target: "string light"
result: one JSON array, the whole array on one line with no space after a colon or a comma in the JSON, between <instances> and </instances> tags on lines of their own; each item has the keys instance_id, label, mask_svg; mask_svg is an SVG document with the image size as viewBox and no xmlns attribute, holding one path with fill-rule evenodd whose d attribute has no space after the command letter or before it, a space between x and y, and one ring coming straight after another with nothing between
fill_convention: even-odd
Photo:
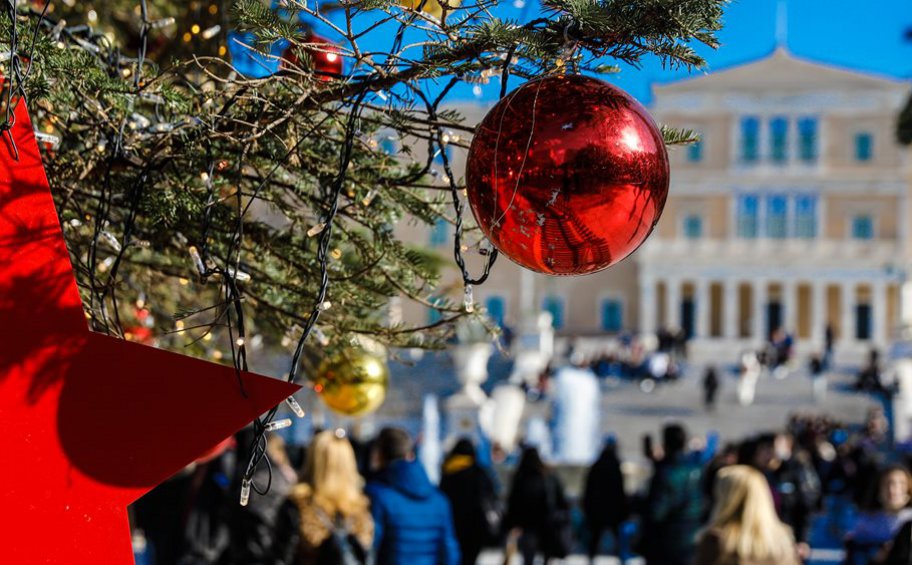
<instances>
[{"instance_id":1,"label":"string light","mask_svg":"<svg viewBox=\"0 0 912 565\"><path fill-rule=\"evenodd\" d=\"M241 483L240 498L240 506L247 506L249 502L250 494L250 480L244 478Z\"/></svg>"},{"instance_id":2,"label":"string light","mask_svg":"<svg viewBox=\"0 0 912 565\"><path fill-rule=\"evenodd\" d=\"M292 420L288 418L284 418L286 419L275 420L266 424L264 428L266 432L271 432L279 430L290 427L292 424Z\"/></svg>"},{"instance_id":3,"label":"string light","mask_svg":"<svg viewBox=\"0 0 912 565\"><path fill-rule=\"evenodd\" d=\"M464 308L467 313L472 313L475 309L474 304L473 285L469 284L466 284L464 290Z\"/></svg>"},{"instance_id":4,"label":"string light","mask_svg":"<svg viewBox=\"0 0 912 565\"><path fill-rule=\"evenodd\" d=\"M115 236L108 231L104 230L100 234L102 238L115 252L119 252L122 250L122 246Z\"/></svg>"},{"instance_id":5,"label":"string light","mask_svg":"<svg viewBox=\"0 0 912 565\"><path fill-rule=\"evenodd\" d=\"M323 232L326 227L326 224L322 222L310 228L307 232L307 237L313 237Z\"/></svg>"},{"instance_id":6,"label":"string light","mask_svg":"<svg viewBox=\"0 0 912 565\"><path fill-rule=\"evenodd\" d=\"M221 30L221 25L215 25L201 32L201 36L203 40L208 40L216 36Z\"/></svg>"},{"instance_id":7,"label":"string light","mask_svg":"<svg viewBox=\"0 0 912 565\"><path fill-rule=\"evenodd\" d=\"M198 250L195 246L191 246L187 249L198 271L201 276L205 275L207 270L200 254Z\"/></svg>"},{"instance_id":8,"label":"string light","mask_svg":"<svg viewBox=\"0 0 912 565\"><path fill-rule=\"evenodd\" d=\"M286 403L295 414L299 418L304 418L306 414L304 410L298 402L293 396L289 396L286 400Z\"/></svg>"},{"instance_id":9,"label":"string light","mask_svg":"<svg viewBox=\"0 0 912 565\"><path fill-rule=\"evenodd\" d=\"M173 116L181 113L168 111L173 104L170 95L167 101L154 90L159 82L150 80L144 85L143 68L144 47L138 60L127 59L108 42L98 40L104 37L102 33L83 35L88 39L82 39L75 36L84 32L73 32L56 23L66 45L78 44L86 50L99 55L98 59L108 66L112 76L131 77L136 88L134 92L124 93L130 103L148 103L165 107L141 110L145 115L138 113L128 114L125 131L134 139L125 140L122 132L104 137L94 146L88 147L105 155L111 164L127 155L132 159L137 155L143 159L138 149L145 148L140 144L131 143L136 140L142 141L161 135L162 145L171 141L166 135L185 127L192 127L201 123L200 119L181 119L171 122L162 121L159 116ZM359 122L363 101L369 92L375 93L377 98L387 102L390 98L401 98L400 94L380 90L373 86L369 77L364 83L367 87L342 102L347 107L348 121L343 142L340 147L340 166L336 176L323 199L327 206L319 211L324 214L319 224L311 227L307 232L308 237L319 237L317 256L321 264L320 290L313 303L313 310L307 318L307 323L301 334L292 369L287 378L293 381L298 369L297 363L302 345L310 334L322 345L330 343L322 331L315 326L318 315L333 306L325 297L328 282L326 258L341 259L343 253L341 249L331 245L331 233L341 191L358 184L346 179L347 171L358 171L358 166L352 158L351 142L356 133L356 126ZM226 289L227 304L239 305L243 297L237 289L235 283L249 281L250 275L236 268L207 266L200 249L209 249L210 243L207 239L208 218L201 235L193 238L199 247L188 246L185 239L182 245L187 248L196 269L200 272L219 273ZM252 481L252 475L261 459L265 456L265 445L257 443L241 484L241 503L247 505L251 487L259 493L259 488ZM174 18L150 21L145 11L145 0L141 0L141 43L145 45L145 35L149 30L174 25ZM209 40L222 32L221 27L217 25L204 29L201 24L193 24L189 33L177 34L178 38L190 43L195 35ZM261 432L284 428L290 425L290 420L270 421L276 414L272 411L258 421L256 428L257 438L262 437ZM230 248L226 256L221 255L222 249L216 247L208 256L217 257L226 264L239 265L237 258L231 254L241 252L239 243L234 251ZM441 147L457 142L458 137L448 131L438 136L435 158L441 155ZM370 206L379 192L373 188L360 201L365 206ZM89 96L85 104L97 106L99 113L106 114L111 110ZM124 235L124 246L131 245L137 236L125 229L116 230ZM122 205L116 199L122 195L108 188L102 188L102 198L114 197L117 206ZM243 327L243 320L229 315L228 329ZM439 179L452 185L454 176L447 170ZM202 173L200 177L205 184L211 184L211 169ZM104 225L107 220L107 211L99 212L98 225ZM286 402L296 415L301 416L293 406L298 402L290 396ZM215 15L220 10L214 2L208 5L209 14ZM340 57L338 53L325 53L325 60L331 61ZM216 349L210 352L211 358L222 359L222 352ZM177 282L182 286L187 286L191 281L185 277L178 277ZM235 359L235 367L246 366L245 358ZM386 225L380 229L382 234L391 228L392 221L386 220ZM218 51L221 56L227 55L225 45L218 45ZM368 139L367 143L372 149L378 145L376 139ZM394 43L393 53L401 48L401 42L398 38ZM225 161L224 167L219 162L218 171L235 165ZM202 340L209 341L213 339L212 334L208 332L203 335ZM244 338L238 337L234 342L239 346L244 345ZM89 16L93 21L99 17L92 9ZM111 265L114 259L109 257L101 265ZM218 202L220 192L216 189L213 202ZM94 237L107 240L107 236L99 235L97 229ZM174 324L183 332L183 321ZM457 245L456 253L461 252L463 246ZM377 209L376 213L387 213L385 209ZM436 117L430 117L431 123L437 123ZM200 131L213 127L208 123ZM465 290L471 296L471 284ZM292 339L288 336L287 345L291 345ZM237 186L239 201L241 187ZM61 0L68 4L75 0ZM111 281L121 282L112 276ZM236 234L240 243L241 234ZM421 182L416 179L409 182ZM118 252L123 252L122 245ZM475 302L469 301L470 307ZM135 186L143 186L138 182Z\"/></svg>"}]
</instances>

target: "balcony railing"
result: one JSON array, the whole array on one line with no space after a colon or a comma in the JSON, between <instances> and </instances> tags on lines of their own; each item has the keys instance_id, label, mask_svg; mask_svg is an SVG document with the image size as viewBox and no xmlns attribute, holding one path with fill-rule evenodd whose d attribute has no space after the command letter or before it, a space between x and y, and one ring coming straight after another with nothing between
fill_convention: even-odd
<instances>
[{"instance_id":1,"label":"balcony railing","mask_svg":"<svg viewBox=\"0 0 912 565\"><path fill-rule=\"evenodd\" d=\"M776 264L787 263L796 264L802 261L825 262L846 262L846 267L865 265L881 266L900 263L902 248L896 240L870 240L864 241L840 239L772 239L768 238L746 239L741 238L721 239L702 238L696 239L677 238L673 239L660 238L653 235L635 255L642 261L692 261L726 263L750 263L760 266L765 263Z\"/></svg>"}]
</instances>

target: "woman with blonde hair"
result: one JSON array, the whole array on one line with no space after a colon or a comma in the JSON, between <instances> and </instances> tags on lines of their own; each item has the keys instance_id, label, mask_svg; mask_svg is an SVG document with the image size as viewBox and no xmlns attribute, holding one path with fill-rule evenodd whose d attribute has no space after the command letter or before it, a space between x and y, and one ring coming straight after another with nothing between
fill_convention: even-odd
<instances>
[{"instance_id":1,"label":"woman with blonde hair","mask_svg":"<svg viewBox=\"0 0 912 565\"><path fill-rule=\"evenodd\" d=\"M343 432L323 431L315 436L308 450L302 482L292 488L289 498L299 511L300 521L298 532L300 536L295 563L302 565L311 564L365 562L373 539L374 527L370 512L368 499L362 491L363 481L358 472L353 448Z\"/></svg>"},{"instance_id":2,"label":"woman with blonde hair","mask_svg":"<svg viewBox=\"0 0 912 565\"><path fill-rule=\"evenodd\" d=\"M697 549L696 565L798 565L799 559L792 533L778 518L768 483L760 472L748 466L736 465L721 469L716 478L714 505L708 528L701 535Z\"/></svg>"}]
</instances>

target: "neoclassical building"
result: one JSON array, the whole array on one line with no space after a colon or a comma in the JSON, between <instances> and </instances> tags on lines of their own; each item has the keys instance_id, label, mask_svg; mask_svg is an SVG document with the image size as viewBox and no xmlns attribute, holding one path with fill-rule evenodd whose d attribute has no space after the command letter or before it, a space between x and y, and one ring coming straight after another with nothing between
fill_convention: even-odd
<instances>
[{"instance_id":1,"label":"neoclassical building","mask_svg":"<svg viewBox=\"0 0 912 565\"><path fill-rule=\"evenodd\" d=\"M640 250L614 268L588 277L555 278L532 274L503 259L496 266L489 281L474 292L494 318L515 326L526 311L551 310L559 334L586 336L609 335L624 330L652 332L661 327L681 327L691 335L697 347L747 346L765 339L771 329L782 326L794 334L803 348L819 347L828 324L840 341L859 351L873 343L884 344L901 323L901 295L910 256L910 159L895 140L896 117L908 94L909 84L804 60L781 48L760 60L701 76L654 87L655 101L651 110L657 122L696 130L703 136L699 144L671 149L672 178L668 204L654 234ZM443 222L429 231L401 225L403 236L452 254L452 227ZM406 321L421 322L429 313L414 308L402 313ZM439 292L458 296L459 286L451 276ZM481 120L483 107L461 108L470 120ZM461 170L465 155L455 151L456 170Z\"/></svg>"},{"instance_id":2,"label":"neoclassical building","mask_svg":"<svg viewBox=\"0 0 912 565\"><path fill-rule=\"evenodd\" d=\"M900 297L909 255L909 162L895 138L896 119L908 93L908 84L802 60L780 48L764 59L709 75L656 87L653 111L657 121L700 131L702 142L672 152L673 178L669 203L652 239L635 255L640 309L639 330L652 331L659 326L680 326L698 340L761 340L780 325L805 343L821 344L827 325L844 344L884 344L901 324Z\"/></svg>"}]
</instances>

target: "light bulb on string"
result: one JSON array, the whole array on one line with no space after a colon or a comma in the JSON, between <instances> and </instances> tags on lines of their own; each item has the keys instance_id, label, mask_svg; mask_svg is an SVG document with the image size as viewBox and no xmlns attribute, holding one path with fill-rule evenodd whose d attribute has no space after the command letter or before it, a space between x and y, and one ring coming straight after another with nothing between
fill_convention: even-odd
<instances>
[{"instance_id":1,"label":"light bulb on string","mask_svg":"<svg viewBox=\"0 0 912 565\"><path fill-rule=\"evenodd\" d=\"M472 313L475 309L474 305L473 284L466 284L464 291L464 308L467 313Z\"/></svg>"},{"instance_id":2,"label":"light bulb on string","mask_svg":"<svg viewBox=\"0 0 912 565\"><path fill-rule=\"evenodd\" d=\"M241 484L240 499L240 506L247 506L249 501L250 493L250 481L247 479L243 479Z\"/></svg>"},{"instance_id":3,"label":"light bulb on string","mask_svg":"<svg viewBox=\"0 0 912 565\"><path fill-rule=\"evenodd\" d=\"M321 222L310 228L307 232L307 237L313 237L323 232L326 226L326 223Z\"/></svg>"},{"instance_id":4,"label":"light bulb on string","mask_svg":"<svg viewBox=\"0 0 912 565\"><path fill-rule=\"evenodd\" d=\"M306 414L304 410L298 402L293 396L289 396L286 400L286 403L289 407L295 414L299 418L304 418Z\"/></svg>"},{"instance_id":5,"label":"light bulb on string","mask_svg":"<svg viewBox=\"0 0 912 565\"><path fill-rule=\"evenodd\" d=\"M267 432L275 431L290 427L292 424L292 420L288 418L283 418L285 419L276 420L268 423L264 426L264 430Z\"/></svg>"}]
</instances>

